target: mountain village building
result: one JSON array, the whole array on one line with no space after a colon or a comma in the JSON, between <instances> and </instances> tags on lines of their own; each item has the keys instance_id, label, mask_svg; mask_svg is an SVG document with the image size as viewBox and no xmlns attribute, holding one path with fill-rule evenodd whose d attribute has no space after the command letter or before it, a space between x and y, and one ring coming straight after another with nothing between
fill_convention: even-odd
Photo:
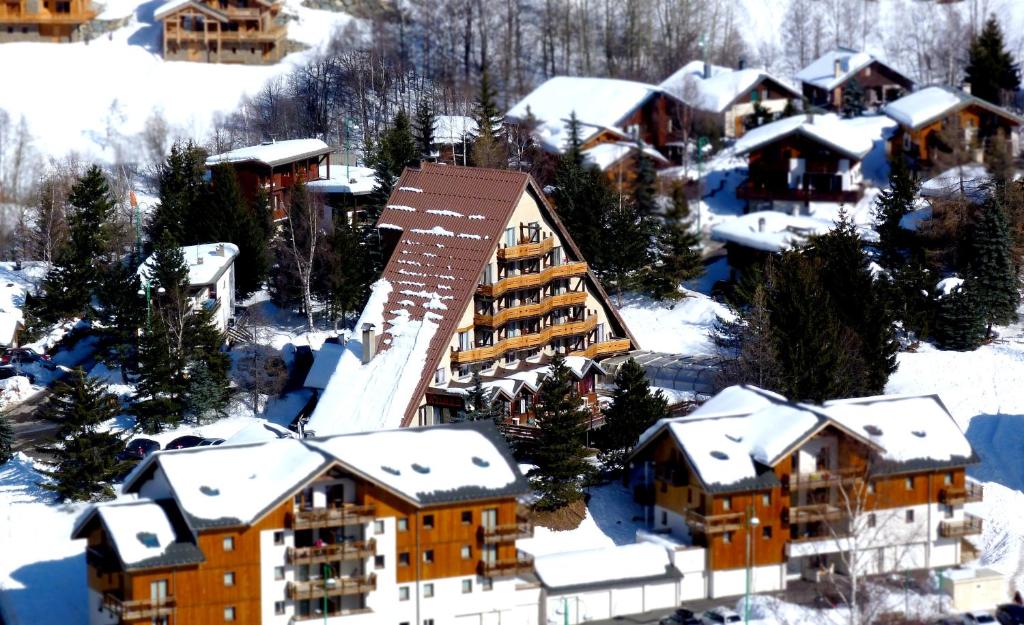
<instances>
[{"instance_id":1,"label":"mountain village building","mask_svg":"<svg viewBox=\"0 0 1024 625\"><path fill-rule=\"evenodd\" d=\"M68 42L78 41L82 38L83 26L95 18L97 14L90 0L1 0L0 5L0 42L33 41Z\"/></svg>"},{"instance_id":2,"label":"mountain village building","mask_svg":"<svg viewBox=\"0 0 1024 625\"><path fill-rule=\"evenodd\" d=\"M189 288L188 295L194 309L204 308L212 311L214 324L221 333L226 332L234 315L235 305L235 261L240 253L238 247L231 243L210 243L180 247L188 272ZM156 260L151 255L138 270L144 291L149 289L149 269Z\"/></svg>"},{"instance_id":3,"label":"mountain village building","mask_svg":"<svg viewBox=\"0 0 1024 625\"><path fill-rule=\"evenodd\" d=\"M162 24L163 36L163 57L167 60L219 63L268 64L276 63L285 55L287 28L280 14L283 7L282 0L169 0L155 11L154 18Z\"/></svg>"},{"instance_id":4,"label":"mountain village building","mask_svg":"<svg viewBox=\"0 0 1024 625\"><path fill-rule=\"evenodd\" d=\"M865 110L872 111L878 110L913 90L913 81L895 69L866 52L841 47L823 55L798 72L795 77L802 83L803 94L810 105L836 111L842 110L846 92L851 88L851 84L855 82L863 92L863 103Z\"/></svg>"}]
</instances>

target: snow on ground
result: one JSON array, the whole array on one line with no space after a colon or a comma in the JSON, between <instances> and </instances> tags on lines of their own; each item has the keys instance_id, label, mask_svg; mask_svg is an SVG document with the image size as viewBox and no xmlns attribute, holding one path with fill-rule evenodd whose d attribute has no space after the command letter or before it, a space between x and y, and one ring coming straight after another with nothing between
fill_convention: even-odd
<instances>
[{"instance_id":1,"label":"snow on ground","mask_svg":"<svg viewBox=\"0 0 1024 625\"><path fill-rule=\"evenodd\" d=\"M686 290L687 297L677 302L657 302L639 294L631 294L623 297L620 313L639 343L640 349L690 355L714 353L714 346L708 335L718 315L730 320L734 316L727 308L702 293Z\"/></svg>"}]
</instances>

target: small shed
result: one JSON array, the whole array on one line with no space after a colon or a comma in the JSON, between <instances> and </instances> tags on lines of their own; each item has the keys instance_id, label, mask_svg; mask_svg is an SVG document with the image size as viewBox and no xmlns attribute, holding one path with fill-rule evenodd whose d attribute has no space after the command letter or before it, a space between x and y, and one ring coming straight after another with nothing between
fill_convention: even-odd
<instances>
[{"instance_id":1,"label":"small shed","mask_svg":"<svg viewBox=\"0 0 1024 625\"><path fill-rule=\"evenodd\" d=\"M980 569L949 569L940 573L941 585L941 590L951 596L953 608L956 612L964 612L978 610L992 610L996 605L1007 602L1009 598L1007 580L1003 574L988 568Z\"/></svg>"}]
</instances>

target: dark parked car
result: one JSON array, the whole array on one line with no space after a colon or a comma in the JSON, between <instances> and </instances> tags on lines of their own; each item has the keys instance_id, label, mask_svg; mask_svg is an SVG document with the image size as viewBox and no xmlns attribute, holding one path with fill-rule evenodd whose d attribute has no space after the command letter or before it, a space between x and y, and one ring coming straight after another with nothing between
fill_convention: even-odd
<instances>
[{"instance_id":1,"label":"dark parked car","mask_svg":"<svg viewBox=\"0 0 1024 625\"><path fill-rule=\"evenodd\" d=\"M1008 604L999 605L996 611L996 618L1001 625L1024 625L1024 606L1012 603Z\"/></svg>"},{"instance_id":2,"label":"dark parked car","mask_svg":"<svg viewBox=\"0 0 1024 625\"><path fill-rule=\"evenodd\" d=\"M693 611L685 608L677 608L674 613L664 617L659 621L659 625L702 625L701 619L695 615Z\"/></svg>"},{"instance_id":3,"label":"dark parked car","mask_svg":"<svg viewBox=\"0 0 1024 625\"><path fill-rule=\"evenodd\" d=\"M57 366L50 361L50 356L45 354L41 354L30 348L8 348L0 357L0 365L26 365L35 363L39 363L50 370Z\"/></svg>"},{"instance_id":4,"label":"dark parked car","mask_svg":"<svg viewBox=\"0 0 1024 625\"><path fill-rule=\"evenodd\" d=\"M121 452L117 455L117 459L122 461L141 460L153 453L161 449L160 444L156 441L150 439L140 438L131 440L127 445L125 450Z\"/></svg>"},{"instance_id":5,"label":"dark parked car","mask_svg":"<svg viewBox=\"0 0 1024 625\"><path fill-rule=\"evenodd\" d=\"M30 383L35 383L35 377L32 373L23 371L18 368L9 365L0 366L0 380L19 376L26 377Z\"/></svg>"},{"instance_id":6,"label":"dark parked car","mask_svg":"<svg viewBox=\"0 0 1024 625\"><path fill-rule=\"evenodd\" d=\"M221 438L204 438L197 446L212 446L219 445L223 443L225 439Z\"/></svg>"},{"instance_id":7,"label":"dark parked car","mask_svg":"<svg viewBox=\"0 0 1024 625\"><path fill-rule=\"evenodd\" d=\"M176 438L165 446L164 449L169 450L195 447L201 445L205 439L203 437L192 435L187 435Z\"/></svg>"}]
</instances>

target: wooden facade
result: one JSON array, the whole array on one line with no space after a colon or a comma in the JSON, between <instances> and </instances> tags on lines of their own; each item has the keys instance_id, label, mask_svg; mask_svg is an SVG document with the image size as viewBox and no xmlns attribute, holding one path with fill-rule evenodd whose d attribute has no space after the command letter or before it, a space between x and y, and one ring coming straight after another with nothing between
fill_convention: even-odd
<instances>
[{"instance_id":1,"label":"wooden facade","mask_svg":"<svg viewBox=\"0 0 1024 625\"><path fill-rule=\"evenodd\" d=\"M961 152L968 161L983 162L985 149L994 138L999 137L1011 146L1018 145L1015 136L1020 126L1018 119L1005 112L1001 112L993 106L974 102L951 110L945 115L914 128L900 124L890 140L889 149L891 154L903 154L916 168L927 168L939 161L943 154L951 154L955 151ZM961 145L947 145L956 140L962 141Z\"/></svg>"},{"instance_id":2,"label":"wooden facade","mask_svg":"<svg viewBox=\"0 0 1024 625\"><path fill-rule=\"evenodd\" d=\"M835 111L841 110L843 106L844 94L852 81L856 81L864 91L864 107L869 110L876 110L910 92L913 87L913 81L878 61L874 60L845 79L831 90L827 90L815 84L803 82L803 95L811 105ZM836 72L840 75L841 69L837 67Z\"/></svg>"},{"instance_id":3,"label":"wooden facade","mask_svg":"<svg viewBox=\"0 0 1024 625\"><path fill-rule=\"evenodd\" d=\"M860 184L851 184L849 180L844 181L844 176L848 178L851 172L859 167L859 160L841 152L822 142L815 141L802 134L790 134L752 150L748 153L749 177L737 189L737 197L752 202L780 201L791 202L835 202L854 205L862 196L863 190Z\"/></svg>"},{"instance_id":4,"label":"wooden facade","mask_svg":"<svg viewBox=\"0 0 1024 625\"><path fill-rule=\"evenodd\" d=\"M193 0L185 2L174 0L157 11L156 16L162 23L164 59L170 60L219 63L266 64L278 62L286 52L287 27L281 21L280 14L283 4L280 0Z\"/></svg>"},{"instance_id":5,"label":"wooden facade","mask_svg":"<svg viewBox=\"0 0 1024 625\"><path fill-rule=\"evenodd\" d=\"M83 26L95 18L97 14L89 0L0 0L0 42L25 41L37 41L70 42L80 40L83 34Z\"/></svg>"},{"instance_id":6,"label":"wooden facade","mask_svg":"<svg viewBox=\"0 0 1024 625\"><path fill-rule=\"evenodd\" d=\"M290 189L298 183L329 178L329 162L326 154L297 159L284 164L272 165L255 160L230 163L235 171L242 195L250 204L256 201L261 192L266 194L275 220L284 219L287 215L287 207L290 200ZM325 168L321 178L321 166Z\"/></svg>"}]
</instances>

